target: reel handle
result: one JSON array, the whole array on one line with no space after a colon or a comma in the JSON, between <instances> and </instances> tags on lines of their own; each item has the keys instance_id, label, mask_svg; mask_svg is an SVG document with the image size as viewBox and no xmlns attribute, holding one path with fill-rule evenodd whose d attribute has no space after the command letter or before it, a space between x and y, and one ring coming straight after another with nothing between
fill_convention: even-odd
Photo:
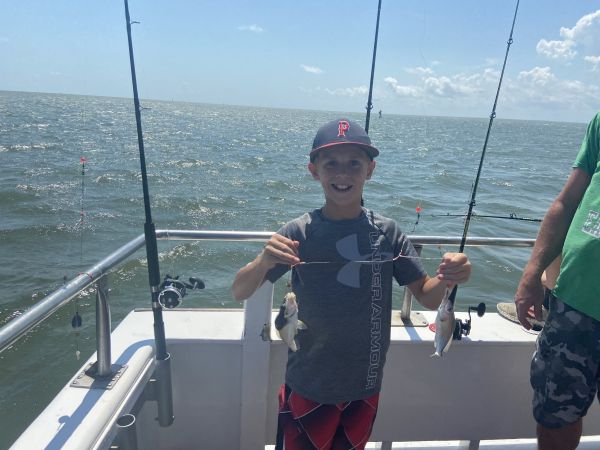
<instances>
[{"instance_id":1,"label":"reel handle","mask_svg":"<svg viewBox=\"0 0 600 450\"><path fill-rule=\"evenodd\" d=\"M461 340L463 335L468 336L471 330L471 311L476 311L478 316L481 317L485 314L486 308L485 303L481 302L476 306L468 306L468 312L469 318L463 322L461 319L455 319L455 328L453 334L453 340Z\"/></svg>"},{"instance_id":2,"label":"reel handle","mask_svg":"<svg viewBox=\"0 0 600 450\"><path fill-rule=\"evenodd\" d=\"M477 305L477 307L470 306L469 309L469 313L471 310L476 311L478 316L481 317L485 314L486 310L486 306L485 303L481 302Z\"/></svg>"},{"instance_id":3,"label":"reel handle","mask_svg":"<svg viewBox=\"0 0 600 450\"><path fill-rule=\"evenodd\" d=\"M191 284L187 286L188 288L193 289L204 289L205 287L205 283L201 279L194 277L189 277L189 281Z\"/></svg>"}]
</instances>

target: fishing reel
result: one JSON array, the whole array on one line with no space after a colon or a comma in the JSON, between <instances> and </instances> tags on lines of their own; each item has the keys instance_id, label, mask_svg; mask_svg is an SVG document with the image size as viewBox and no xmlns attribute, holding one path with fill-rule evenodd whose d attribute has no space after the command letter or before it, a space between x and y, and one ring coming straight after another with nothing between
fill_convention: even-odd
<instances>
[{"instance_id":1,"label":"fishing reel","mask_svg":"<svg viewBox=\"0 0 600 450\"><path fill-rule=\"evenodd\" d=\"M186 294L188 289L192 290L197 289L205 289L205 284L201 279L193 277L189 277L189 283L179 280L179 276L173 277L167 274L159 287L160 291L158 297L158 301L161 306L168 309L172 309L178 307L182 302Z\"/></svg>"},{"instance_id":2,"label":"fishing reel","mask_svg":"<svg viewBox=\"0 0 600 450\"><path fill-rule=\"evenodd\" d=\"M468 314L469 318L464 322L460 319L455 319L455 328L453 334L453 340L461 340L463 335L467 337L470 333L471 327L471 310L476 311L478 316L481 317L485 314L486 308L485 303L481 302L476 307L472 306L468 307Z\"/></svg>"}]
</instances>

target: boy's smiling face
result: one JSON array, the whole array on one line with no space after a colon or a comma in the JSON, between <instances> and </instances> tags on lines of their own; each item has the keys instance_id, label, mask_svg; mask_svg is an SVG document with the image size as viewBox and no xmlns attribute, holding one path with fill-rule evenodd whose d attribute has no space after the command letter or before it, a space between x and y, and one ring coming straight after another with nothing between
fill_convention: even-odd
<instances>
[{"instance_id":1,"label":"boy's smiling face","mask_svg":"<svg viewBox=\"0 0 600 450\"><path fill-rule=\"evenodd\" d=\"M324 209L325 215L332 219L350 219L358 216L361 211L361 201L365 182L370 179L376 164L360 147L350 144L346 145L336 145L319 151L314 163L309 163L308 168L314 179L320 181L324 192L326 201Z\"/></svg>"}]
</instances>

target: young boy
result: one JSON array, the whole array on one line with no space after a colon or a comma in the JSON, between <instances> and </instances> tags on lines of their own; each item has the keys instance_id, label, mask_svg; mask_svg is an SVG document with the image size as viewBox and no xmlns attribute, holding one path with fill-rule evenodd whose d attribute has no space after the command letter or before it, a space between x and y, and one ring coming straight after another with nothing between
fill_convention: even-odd
<instances>
[{"instance_id":1,"label":"young boy","mask_svg":"<svg viewBox=\"0 0 600 450\"><path fill-rule=\"evenodd\" d=\"M267 279L273 283L292 267L292 288L297 297L300 318L307 326L297 335L298 351L289 351L285 382L280 391L278 446L287 449L363 449L369 437L376 414L385 360L390 338L392 277L401 285L407 285L421 304L430 309L438 307L448 287L469 280L471 266L465 254L445 253L434 279L427 275L411 243L393 220L385 218L361 206L364 183L372 177L378 152L361 126L346 118L327 123L319 129L314 140L308 168L314 179L320 182L325 196L325 205L288 223L272 236L256 259L238 271L232 287L236 300L245 300Z\"/></svg>"}]
</instances>

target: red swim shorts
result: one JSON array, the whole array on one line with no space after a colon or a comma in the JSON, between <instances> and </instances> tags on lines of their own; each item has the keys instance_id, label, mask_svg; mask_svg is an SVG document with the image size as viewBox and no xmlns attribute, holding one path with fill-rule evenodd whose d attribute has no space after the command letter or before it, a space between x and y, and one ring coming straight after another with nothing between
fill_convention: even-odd
<instances>
[{"instance_id":1,"label":"red swim shorts","mask_svg":"<svg viewBox=\"0 0 600 450\"><path fill-rule=\"evenodd\" d=\"M366 399L333 404L322 404L306 399L290 389L287 385L282 385L279 394L279 414L276 450L348 450L353 449L362 450L368 441L377 412L379 393Z\"/></svg>"}]
</instances>

